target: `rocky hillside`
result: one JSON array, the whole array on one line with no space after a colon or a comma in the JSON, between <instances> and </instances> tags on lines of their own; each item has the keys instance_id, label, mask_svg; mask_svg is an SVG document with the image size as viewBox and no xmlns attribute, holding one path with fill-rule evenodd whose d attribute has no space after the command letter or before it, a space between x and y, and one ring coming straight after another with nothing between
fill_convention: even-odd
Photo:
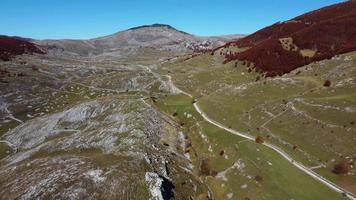
<instances>
[{"instance_id":1,"label":"rocky hillside","mask_svg":"<svg viewBox=\"0 0 356 200\"><path fill-rule=\"evenodd\" d=\"M7 62L0 61L0 199L150 199L185 199L207 194L207 189L193 173L192 161L185 154L187 140L178 123L169 116L161 113L154 105L155 99L162 95L174 94L175 90L169 80L153 72L154 66L147 66L131 64L120 64L120 60L98 62L54 56L49 53L44 55L37 54L19 56Z\"/></svg>"},{"instance_id":2,"label":"rocky hillside","mask_svg":"<svg viewBox=\"0 0 356 200\"><path fill-rule=\"evenodd\" d=\"M229 62L235 60L244 60L254 64L257 70L265 73L270 76L283 74L312 62L331 58L336 55L349 52L356 50L356 5L355 1L348 1L314 11L284 22L279 22L263 29L253 34L234 42L233 41L216 50L224 50L225 62ZM238 47L240 51L230 51L229 47ZM242 47L244 51L241 51Z\"/></svg>"},{"instance_id":3,"label":"rocky hillside","mask_svg":"<svg viewBox=\"0 0 356 200\"><path fill-rule=\"evenodd\" d=\"M207 51L224 44L234 38L240 38L241 35L226 36L218 37L198 37L178 30L168 25L160 24L154 24L152 25L148 25L136 27L107 36L97 38L88 40L49 40L37 41L36 43L52 50L63 51L76 55L83 56L109 55L119 57L123 57L129 55L135 55L141 49L152 49L177 53L187 53Z\"/></svg>"}]
</instances>

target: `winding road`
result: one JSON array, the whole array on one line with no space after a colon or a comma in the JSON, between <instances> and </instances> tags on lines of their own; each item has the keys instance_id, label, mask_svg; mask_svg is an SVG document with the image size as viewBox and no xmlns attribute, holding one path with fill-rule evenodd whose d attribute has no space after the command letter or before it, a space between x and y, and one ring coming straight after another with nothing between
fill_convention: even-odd
<instances>
[{"instance_id":1,"label":"winding road","mask_svg":"<svg viewBox=\"0 0 356 200\"><path fill-rule=\"evenodd\" d=\"M297 168L313 178L318 181L335 191L345 195L347 197L352 200L356 200L356 195L344 189L323 177L315 172L311 169L305 166L301 163L296 161L280 148L270 143L266 142L262 144L273 150L279 154ZM194 105L195 110L202 116L204 120L230 133L241 137L252 141L255 141L255 137L252 136L248 134L240 132L237 131L227 127L220 123L212 119L205 113L202 110L198 105L198 104L197 100L193 105ZM169 80L174 87L183 94L184 94L192 98L194 96L176 87L171 79L171 76L167 75L169 79Z\"/></svg>"}]
</instances>

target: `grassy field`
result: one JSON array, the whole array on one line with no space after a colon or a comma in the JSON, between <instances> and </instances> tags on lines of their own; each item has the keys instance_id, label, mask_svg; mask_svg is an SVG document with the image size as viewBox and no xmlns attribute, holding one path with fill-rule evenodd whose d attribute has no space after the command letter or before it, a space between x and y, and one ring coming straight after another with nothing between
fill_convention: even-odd
<instances>
[{"instance_id":1,"label":"grassy field","mask_svg":"<svg viewBox=\"0 0 356 200\"><path fill-rule=\"evenodd\" d=\"M222 58L218 55L205 54L186 61L180 61L173 63L167 63L162 66L161 73L170 73L176 85L183 90L192 94L199 99L199 104L203 111L207 113L209 117L229 127L256 136L263 136L273 143L279 146L297 160L302 162L306 165L314 168L318 172L351 191L356 192L355 158L356 154L356 124L356 82L355 53L350 53L332 59L311 64L280 77L265 78L260 74L248 69L242 62L222 65ZM335 175L332 170L335 164L344 160L350 164L350 173L342 175ZM326 80L330 80L331 86L325 88L324 84Z\"/></svg>"},{"instance_id":2,"label":"grassy field","mask_svg":"<svg viewBox=\"0 0 356 200\"><path fill-rule=\"evenodd\" d=\"M185 135L188 145L185 144L187 153L192 162L194 172L210 189L214 199L320 199L342 199L342 195L332 191L328 188L303 173L283 159L276 153L262 145L252 142L231 134L223 130L204 121L198 113L194 110L191 98L181 95L175 95L171 96L161 96L155 104L168 115L182 125L182 130Z\"/></svg>"}]
</instances>

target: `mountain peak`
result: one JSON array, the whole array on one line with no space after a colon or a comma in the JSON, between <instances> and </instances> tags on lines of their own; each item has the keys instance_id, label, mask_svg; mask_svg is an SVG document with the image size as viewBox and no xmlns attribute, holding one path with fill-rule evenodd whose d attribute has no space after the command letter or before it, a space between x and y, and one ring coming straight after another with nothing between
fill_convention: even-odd
<instances>
[{"instance_id":1,"label":"mountain peak","mask_svg":"<svg viewBox=\"0 0 356 200\"><path fill-rule=\"evenodd\" d=\"M175 28L170 25L166 24L154 23L156 24L146 25L145 25L134 27L127 30L136 30L146 28L166 28L177 31L184 34L188 34L187 32L181 31Z\"/></svg>"}]
</instances>

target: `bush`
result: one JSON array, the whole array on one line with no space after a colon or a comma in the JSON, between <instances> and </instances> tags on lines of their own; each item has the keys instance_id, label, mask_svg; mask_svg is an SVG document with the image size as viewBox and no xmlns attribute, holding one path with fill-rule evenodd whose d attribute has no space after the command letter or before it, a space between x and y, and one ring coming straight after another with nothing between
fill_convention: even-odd
<instances>
[{"instance_id":1,"label":"bush","mask_svg":"<svg viewBox=\"0 0 356 200\"><path fill-rule=\"evenodd\" d=\"M38 71L40 69L36 66L34 65L30 67L32 68L31 69L34 71Z\"/></svg>"},{"instance_id":2,"label":"bush","mask_svg":"<svg viewBox=\"0 0 356 200\"><path fill-rule=\"evenodd\" d=\"M255 80L255 82L257 82L262 78L259 76L257 76Z\"/></svg>"},{"instance_id":3,"label":"bush","mask_svg":"<svg viewBox=\"0 0 356 200\"><path fill-rule=\"evenodd\" d=\"M211 169L209 162L209 160L208 159L204 159L202 160L201 160L199 168L199 174L202 175L206 176L210 175Z\"/></svg>"},{"instance_id":4,"label":"bush","mask_svg":"<svg viewBox=\"0 0 356 200\"><path fill-rule=\"evenodd\" d=\"M342 161L340 162L334 166L333 170L332 171L333 173L338 174L345 174L349 172L349 165L344 161Z\"/></svg>"},{"instance_id":5,"label":"bush","mask_svg":"<svg viewBox=\"0 0 356 200\"><path fill-rule=\"evenodd\" d=\"M256 143L260 144L264 143L264 138L261 136L257 136L255 140Z\"/></svg>"},{"instance_id":6,"label":"bush","mask_svg":"<svg viewBox=\"0 0 356 200\"><path fill-rule=\"evenodd\" d=\"M219 154L221 156L223 156L225 153L224 149L223 151L222 149Z\"/></svg>"},{"instance_id":7,"label":"bush","mask_svg":"<svg viewBox=\"0 0 356 200\"><path fill-rule=\"evenodd\" d=\"M218 175L218 172L214 170L211 170L210 175L210 176L215 177Z\"/></svg>"},{"instance_id":8,"label":"bush","mask_svg":"<svg viewBox=\"0 0 356 200\"><path fill-rule=\"evenodd\" d=\"M257 175L256 177L255 175L255 180L258 182L260 182L264 179L259 175Z\"/></svg>"},{"instance_id":9,"label":"bush","mask_svg":"<svg viewBox=\"0 0 356 200\"><path fill-rule=\"evenodd\" d=\"M331 81L329 80L327 80L325 81L323 86L326 87L330 87L331 85Z\"/></svg>"}]
</instances>

